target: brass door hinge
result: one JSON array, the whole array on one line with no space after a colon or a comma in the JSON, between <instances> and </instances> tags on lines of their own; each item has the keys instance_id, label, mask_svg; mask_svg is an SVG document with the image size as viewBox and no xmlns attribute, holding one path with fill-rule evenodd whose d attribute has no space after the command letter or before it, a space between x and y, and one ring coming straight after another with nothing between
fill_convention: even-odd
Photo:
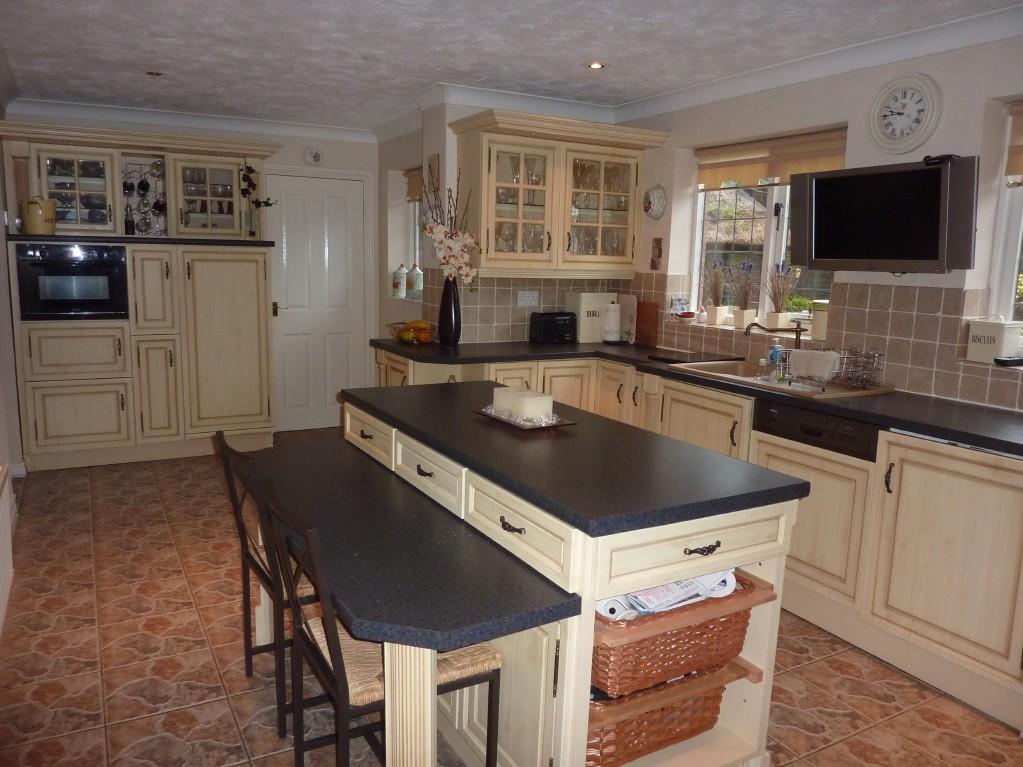
<instances>
[{"instance_id":1,"label":"brass door hinge","mask_svg":"<svg viewBox=\"0 0 1023 767\"><path fill-rule=\"evenodd\" d=\"M556 699L558 692L558 681L560 661L560 649L561 641L559 638L556 642L553 675L553 686L552 697Z\"/></svg>"}]
</instances>

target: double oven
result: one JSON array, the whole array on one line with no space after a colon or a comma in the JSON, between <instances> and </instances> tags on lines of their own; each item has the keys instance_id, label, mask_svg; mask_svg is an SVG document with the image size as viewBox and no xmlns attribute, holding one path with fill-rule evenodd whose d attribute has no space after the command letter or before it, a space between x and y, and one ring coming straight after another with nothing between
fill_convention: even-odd
<instances>
[{"instance_id":1,"label":"double oven","mask_svg":"<svg viewBox=\"0 0 1023 767\"><path fill-rule=\"evenodd\" d=\"M16 246L16 258L21 321L129 319L127 256L125 247L112 245L51 244L21 243Z\"/></svg>"}]
</instances>

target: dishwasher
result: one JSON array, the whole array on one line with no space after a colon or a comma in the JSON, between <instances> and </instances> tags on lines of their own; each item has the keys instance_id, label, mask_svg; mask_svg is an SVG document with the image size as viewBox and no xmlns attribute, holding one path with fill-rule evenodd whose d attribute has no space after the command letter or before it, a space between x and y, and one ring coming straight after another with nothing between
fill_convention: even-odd
<instances>
[{"instance_id":1,"label":"dishwasher","mask_svg":"<svg viewBox=\"0 0 1023 767\"><path fill-rule=\"evenodd\" d=\"M757 399L754 409L753 430L825 450L850 456L872 462L876 462L879 427L844 417L832 415L784 403Z\"/></svg>"}]
</instances>

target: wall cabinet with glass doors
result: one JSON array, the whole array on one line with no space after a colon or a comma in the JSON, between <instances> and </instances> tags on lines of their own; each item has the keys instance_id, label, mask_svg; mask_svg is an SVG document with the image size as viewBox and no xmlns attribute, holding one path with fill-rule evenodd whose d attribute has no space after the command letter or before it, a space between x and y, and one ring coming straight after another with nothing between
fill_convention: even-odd
<instances>
[{"instance_id":1,"label":"wall cabinet with glass doors","mask_svg":"<svg viewBox=\"0 0 1023 767\"><path fill-rule=\"evenodd\" d=\"M242 235L241 198L239 187L239 168L242 162L238 159L199 157L175 157L172 162L177 208L176 216L171 215L172 229L176 235Z\"/></svg>"},{"instance_id":2,"label":"wall cabinet with glass doors","mask_svg":"<svg viewBox=\"0 0 1023 767\"><path fill-rule=\"evenodd\" d=\"M72 146L35 145L32 151L36 183L35 194L56 201L56 231L112 232L117 230L118 217L115 210L114 177L117 166L113 152Z\"/></svg>"}]
</instances>

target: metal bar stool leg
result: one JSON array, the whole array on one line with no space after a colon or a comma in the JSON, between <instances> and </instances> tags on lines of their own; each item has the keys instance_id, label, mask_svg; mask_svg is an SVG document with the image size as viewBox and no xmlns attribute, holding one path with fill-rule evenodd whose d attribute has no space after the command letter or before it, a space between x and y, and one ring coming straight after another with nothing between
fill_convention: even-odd
<instances>
[{"instance_id":1,"label":"metal bar stool leg","mask_svg":"<svg viewBox=\"0 0 1023 767\"><path fill-rule=\"evenodd\" d=\"M286 688L285 653L284 608L280 601L274 600L273 608L274 618L273 632L276 695L278 735L282 738L286 737L287 732L286 725L287 699Z\"/></svg>"},{"instance_id":2,"label":"metal bar stool leg","mask_svg":"<svg viewBox=\"0 0 1023 767\"><path fill-rule=\"evenodd\" d=\"M304 734L303 674L302 651L299 641L293 641L292 646L292 697L294 744L295 767L303 767L305 751Z\"/></svg>"},{"instance_id":3,"label":"metal bar stool leg","mask_svg":"<svg viewBox=\"0 0 1023 767\"><path fill-rule=\"evenodd\" d=\"M251 593L250 570L248 561L243 555L242 560L242 595L244 652L245 660L245 675L250 678L253 674L253 644L251 612Z\"/></svg>"},{"instance_id":4,"label":"metal bar stool leg","mask_svg":"<svg viewBox=\"0 0 1023 767\"><path fill-rule=\"evenodd\" d=\"M488 684L487 734L485 763L486 767L497 767L498 728L500 691L500 671L498 670L493 675Z\"/></svg>"}]
</instances>

